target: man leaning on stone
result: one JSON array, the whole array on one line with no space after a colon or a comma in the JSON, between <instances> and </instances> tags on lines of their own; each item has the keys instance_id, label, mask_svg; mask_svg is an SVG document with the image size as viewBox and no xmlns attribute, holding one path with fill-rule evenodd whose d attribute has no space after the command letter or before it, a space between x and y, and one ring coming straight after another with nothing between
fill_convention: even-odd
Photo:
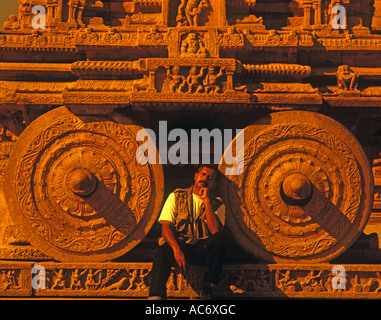
<instances>
[{"instance_id":1,"label":"man leaning on stone","mask_svg":"<svg viewBox=\"0 0 381 320\"><path fill-rule=\"evenodd\" d=\"M149 295L149 299L154 300L167 299L166 285L171 272L171 267L176 264L185 271L189 264L205 264L207 269L202 285L201 299L212 299L213 290L218 284L224 259L225 242L221 232L225 221L225 206L220 198L214 195L219 173L215 166L201 165L194 177L194 185L188 189L178 189L170 194L162 210L159 220L162 226L162 236L159 241L160 246L153 263Z\"/></svg>"}]
</instances>

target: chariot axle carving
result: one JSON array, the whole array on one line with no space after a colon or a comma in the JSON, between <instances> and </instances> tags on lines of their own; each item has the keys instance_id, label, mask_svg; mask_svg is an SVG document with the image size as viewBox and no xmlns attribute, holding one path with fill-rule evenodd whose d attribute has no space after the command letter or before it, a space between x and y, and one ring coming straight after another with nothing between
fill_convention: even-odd
<instances>
[{"instance_id":1,"label":"chariot axle carving","mask_svg":"<svg viewBox=\"0 0 381 320\"><path fill-rule=\"evenodd\" d=\"M160 209L163 195L163 179L160 165L141 165L137 163L134 156L139 146L135 134L142 128L133 124L130 120L119 118L117 122L112 115L107 118L91 116L79 117L70 112L67 108L62 107L45 114L30 125L19 138L10 158L12 165L7 172L5 191L11 216L33 245L48 255L62 261L103 261L117 257L128 251L141 241L154 222Z\"/></svg>"},{"instance_id":2,"label":"chariot axle carving","mask_svg":"<svg viewBox=\"0 0 381 320\"><path fill-rule=\"evenodd\" d=\"M347 130L338 123L327 117L315 113L290 111L276 113L258 121L244 130L245 144L243 150L237 150L239 161L234 165L244 165L243 173L239 175L227 175L222 188L231 211L227 218L228 225L237 239L248 251L269 262L326 262L337 256L349 247L359 236L366 224L371 210L373 182L369 163L359 143ZM229 166L223 160L220 169L224 173ZM234 152L234 140L226 152Z\"/></svg>"}]
</instances>

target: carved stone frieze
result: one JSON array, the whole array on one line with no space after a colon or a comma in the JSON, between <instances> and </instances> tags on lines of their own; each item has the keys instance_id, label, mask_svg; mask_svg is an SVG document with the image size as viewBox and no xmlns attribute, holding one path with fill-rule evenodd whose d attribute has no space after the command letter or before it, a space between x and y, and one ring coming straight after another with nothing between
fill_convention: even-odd
<instances>
[{"instance_id":1,"label":"carved stone frieze","mask_svg":"<svg viewBox=\"0 0 381 320\"><path fill-rule=\"evenodd\" d=\"M244 41L245 39L243 34L242 33L232 32L227 32L229 33L224 33L219 35L218 39L218 43L221 48L239 48L244 46Z\"/></svg>"},{"instance_id":2,"label":"carved stone frieze","mask_svg":"<svg viewBox=\"0 0 381 320\"><path fill-rule=\"evenodd\" d=\"M320 265L301 265L297 266L287 265L270 265L266 266L262 265L257 266L249 265L244 265L239 268L235 268L232 266L227 266L224 272L224 277L220 282L221 296L240 297L267 297L324 298L358 298L362 297L367 298L381 298L381 282L380 273L375 265L345 265L341 266L345 273L341 274L332 272L333 265L326 264ZM341 281L345 282L345 288L333 285L333 281L338 274Z\"/></svg>"},{"instance_id":3,"label":"carved stone frieze","mask_svg":"<svg viewBox=\"0 0 381 320\"><path fill-rule=\"evenodd\" d=\"M75 46L122 46L126 47L151 46L168 46L171 42L171 37L169 31L160 31L154 27L150 30L145 30L141 32L104 32L100 31L96 32L86 29L76 34L75 41Z\"/></svg>"},{"instance_id":4,"label":"carved stone frieze","mask_svg":"<svg viewBox=\"0 0 381 320\"><path fill-rule=\"evenodd\" d=\"M311 67L307 66L298 65L292 64L279 64L257 65L248 65L244 64L242 70L242 74L248 74L262 78L266 79L279 77L291 79L297 79L299 80L311 76Z\"/></svg>"},{"instance_id":5,"label":"carved stone frieze","mask_svg":"<svg viewBox=\"0 0 381 320\"><path fill-rule=\"evenodd\" d=\"M130 61L79 61L71 64L71 71L76 75L80 77L87 77L103 75L126 76L133 77L134 71L138 74L137 69L134 70L134 62Z\"/></svg>"},{"instance_id":6,"label":"carved stone frieze","mask_svg":"<svg viewBox=\"0 0 381 320\"><path fill-rule=\"evenodd\" d=\"M200 21L200 17L204 14L206 10L210 9L210 4L209 0L182 0L178 8L178 14L176 18L177 25L178 27L191 26L197 26L201 25Z\"/></svg>"},{"instance_id":7,"label":"carved stone frieze","mask_svg":"<svg viewBox=\"0 0 381 320\"><path fill-rule=\"evenodd\" d=\"M70 296L79 297L83 296L87 297L98 296L107 297L107 296L143 298L148 296L150 280L151 263L123 263L94 264L90 263L84 264L68 264L42 263L46 270L47 289L43 290L36 290L36 296ZM177 297L198 297L198 295L188 283L183 274L173 269L168 281L168 296Z\"/></svg>"},{"instance_id":8,"label":"carved stone frieze","mask_svg":"<svg viewBox=\"0 0 381 320\"><path fill-rule=\"evenodd\" d=\"M221 279L215 292L218 298L254 298L258 297L279 298L312 298L335 299L381 299L381 271L378 265L356 265L344 264L339 267L340 272L334 272L335 265L327 264L307 264L302 265L278 264L240 264L224 266ZM20 297L24 296L53 297L111 297L144 298L148 297L150 279L151 263L63 263L41 262L37 264L45 268L46 289L32 289L32 278L38 274L32 274L32 267L38 263L0 263L0 297L11 296ZM168 298L198 298L201 289L199 284L205 271L205 267L199 266L189 266L186 273L180 272L176 269L172 269L167 285ZM342 280L345 286L336 286L335 282L340 285Z\"/></svg>"},{"instance_id":9,"label":"carved stone frieze","mask_svg":"<svg viewBox=\"0 0 381 320\"><path fill-rule=\"evenodd\" d=\"M168 69L167 74L167 83L164 83L163 88L163 92L183 93L194 94L192 93L201 94L203 93L208 94L219 94L223 92L222 86L221 79L224 75L225 67L221 68L216 72L215 67L208 67L210 68L203 67L199 69L195 66L190 67L189 71L186 72L185 76L181 75L180 67L175 66L171 69Z\"/></svg>"},{"instance_id":10,"label":"carved stone frieze","mask_svg":"<svg viewBox=\"0 0 381 320\"><path fill-rule=\"evenodd\" d=\"M373 209L377 210L381 210L381 159L379 158L374 160L373 165L373 172L375 189L374 200Z\"/></svg>"},{"instance_id":11,"label":"carved stone frieze","mask_svg":"<svg viewBox=\"0 0 381 320\"><path fill-rule=\"evenodd\" d=\"M7 297L13 296L17 297L26 296L32 296L32 289L31 285L32 277L32 273L31 272L33 265L32 263L5 263L3 261L0 265L0 296Z\"/></svg>"},{"instance_id":12,"label":"carved stone frieze","mask_svg":"<svg viewBox=\"0 0 381 320\"><path fill-rule=\"evenodd\" d=\"M337 73L337 88L339 92L341 92L356 91L358 86L358 75L351 70L348 65L343 65L338 68Z\"/></svg>"}]
</instances>

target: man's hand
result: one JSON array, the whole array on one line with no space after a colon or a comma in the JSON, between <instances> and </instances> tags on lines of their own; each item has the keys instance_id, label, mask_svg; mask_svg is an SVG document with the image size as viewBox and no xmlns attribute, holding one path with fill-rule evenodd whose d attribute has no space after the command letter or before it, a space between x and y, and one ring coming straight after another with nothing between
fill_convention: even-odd
<instances>
[{"instance_id":1,"label":"man's hand","mask_svg":"<svg viewBox=\"0 0 381 320\"><path fill-rule=\"evenodd\" d=\"M186 271L186 262L185 257L181 249L179 248L175 250L174 251L174 256L177 263L179 267Z\"/></svg>"},{"instance_id":2,"label":"man's hand","mask_svg":"<svg viewBox=\"0 0 381 320\"><path fill-rule=\"evenodd\" d=\"M203 201L208 200L206 199L210 200L210 189L206 187L202 188L200 190L200 196Z\"/></svg>"},{"instance_id":3,"label":"man's hand","mask_svg":"<svg viewBox=\"0 0 381 320\"><path fill-rule=\"evenodd\" d=\"M205 187L200 189L200 196L203 201L204 201L206 216L206 221L210 232L213 234L217 233L220 229L220 225L216 215L212 207L212 205L210 197L210 189Z\"/></svg>"},{"instance_id":4,"label":"man's hand","mask_svg":"<svg viewBox=\"0 0 381 320\"><path fill-rule=\"evenodd\" d=\"M162 234L165 240L171 247L174 253L174 257L179 267L184 269L185 272L186 266L186 262L184 254L181 249L179 244L176 239L171 229L171 227L172 223L168 221L163 221L162 224Z\"/></svg>"}]
</instances>

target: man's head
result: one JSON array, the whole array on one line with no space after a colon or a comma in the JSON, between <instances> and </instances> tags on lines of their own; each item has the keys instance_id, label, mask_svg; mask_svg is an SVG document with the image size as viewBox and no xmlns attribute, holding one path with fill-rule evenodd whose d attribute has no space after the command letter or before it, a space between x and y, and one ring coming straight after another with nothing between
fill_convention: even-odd
<instances>
[{"instance_id":1,"label":"man's head","mask_svg":"<svg viewBox=\"0 0 381 320\"><path fill-rule=\"evenodd\" d=\"M211 165L200 165L197 172L195 173L194 180L194 190L195 188L197 192L199 190L202 188L207 188L211 190L213 190L216 186L218 178L219 171L218 170L215 166Z\"/></svg>"}]
</instances>

